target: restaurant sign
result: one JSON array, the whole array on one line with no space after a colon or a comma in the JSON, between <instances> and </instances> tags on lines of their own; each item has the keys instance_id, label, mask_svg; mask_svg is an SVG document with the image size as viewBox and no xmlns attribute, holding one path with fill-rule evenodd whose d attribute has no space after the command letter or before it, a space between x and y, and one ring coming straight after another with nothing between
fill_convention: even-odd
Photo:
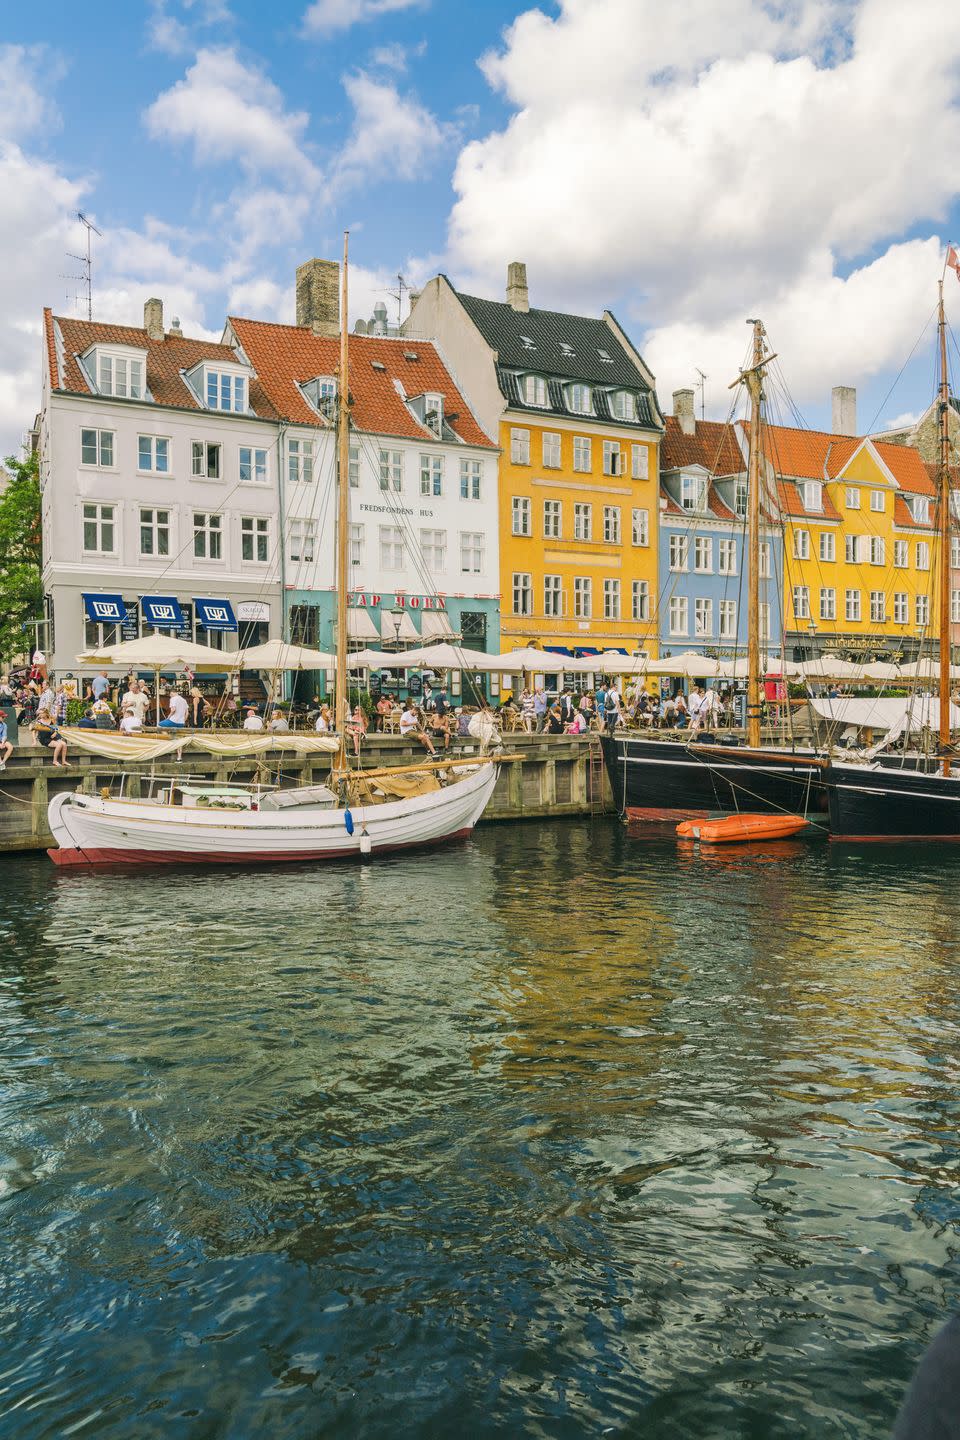
<instances>
[{"instance_id":1,"label":"restaurant sign","mask_svg":"<svg viewBox=\"0 0 960 1440\"><path fill-rule=\"evenodd\" d=\"M348 595L348 605L359 608L372 608L446 611L445 600L443 596L397 594L389 595L370 592L357 591Z\"/></svg>"}]
</instances>

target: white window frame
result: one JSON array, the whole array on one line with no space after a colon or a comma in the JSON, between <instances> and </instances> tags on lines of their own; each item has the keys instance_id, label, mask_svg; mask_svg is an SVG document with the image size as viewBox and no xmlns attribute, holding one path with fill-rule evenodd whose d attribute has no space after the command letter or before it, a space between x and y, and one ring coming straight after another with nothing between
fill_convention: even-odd
<instances>
[{"instance_id":1,"label":"white window frame","mask_svg":"<svg viewBox=\"0 0 960 1440\"><path fill-rule=\"evenodd\" d=\"M621 583L619 578L608 578L603 579L603 615L605 620L621 620Z\"/></svg>"},{"instance_id":2,"label":"white window frame","mask_svg":"<svg viewBox=\"0 0 960 1440\"><path fill-rule=\"evenodd\" d=\"M524 399L526 404L544 409L549 403L548 387L545 377L529 374L524 377L523 388Z\"/></svg>"},{"instance_id":3,"label":"white window frame","mask_svg":"<svg viewBox=\"0 0 960 1440\"><path fill-rule=\"evenodd\" d=\"M396 449L379 448L379 463L378 480L380 492L389 493L402 493L403 487L403 451Z\"/></svg>"},{"instance_id":4,"label":"white window frame","mask_svg":"<svg viewBox=\"0 0 960 1440\"><path fill-rule=\"evenodd\" d=\"M561 618L564 613L564 596L562 576L553 574L544 574L544 616L550 618Z\"/></svg>"},{"instance_id":5,"label":"white window frame","mask_svg":"<svg viewBox=\"0 0 960 1440\"><path fill-rule=\"evenodd\" d=\"M396 525L379 525L379 541L380 569L394 573L404 570L405 561L405 540L402 526Z\"/></svg>"},{"instance_id":6,"label":"white window frame","mask_svg":"<svg viewBox=\"0 0 960 1440\"><path fill-rule=\"evenodd\" d=\"M915 622L918 628L924 628L929 625L930 607L928 595L918 594L915 598Z\"/></svg>"},{"instance_id":7,"label":"white window frame","mask_svg":"<svg viewBox=\"0 0 960 1440\"><path fill-rule=\"evenodd\" d=\"M792 598L794 617L799 620L810 620L809 585L795 585L792 589Z\"/></svg>"},{"instance_id":8,"label":"white window frame","mask_svg":"<svg viewBox=\"0 0 960 1440\"><path fill-rule=\"evenodd\" d=\"M682 510L691 513L703 513L707 507L708 484L707 477L703 476L681 475L680 501Z\"/></svg>"},{"instance_id":9,"label":"white window frame","mask_svg":"<svg viewBox=\"0 0 960 1440\"><path fill-rule=\"evenodd\" d=\"M668 610L669 624L669 635L678 637L689 635L689 600L687 596L675 596L670 597Z\"/></svg>"},{"instance_id":10,"label":"white window frame","mask_svg":"<svg viewBox=\"0 0 960 1440\"><path fill-rule=\"evenodd\" d=\"M694 542L694 573L713 574L713 537L701 536L696 536Z\"/></svg>"},{"instance_id":11,"label":"white window frame","mask_svg":"<svg viewBox=\"0 0 960 1440\"><path fill-rule=\"evenodd\" d=\"M480 501L482 496L483 461L476 459L462 459L460 461L460 498L471 502Z\"/></svg>"},{"instance_id":12,"label":"white window frame","mask_svg":"<svg viewBox=\"0 0 960 1440\"><path fill-rule=\"evenodd\" d=\"M686 573L689 569L689 536L684 534L671 534L669 538L669 570L674 573Z\"/></svg>"},{"instance_id":13,"label":"white window frame","mask_svg":"<svg viewBox=\"0 0 960 1440\"><path fill-rule=\"evenodd\" d=\"M215 366L205 366L203 376L203 403L208 411L216 413L247 413L247 376ZM211 394L215 402L211 404Z\"/></svg>"},{"instance_id":14,"label":"white window frame","mask_svg":"<svg viewBox=\"0 0 960 1440\"><path fill-rule=\"evenodd\" d=\"M577 473L592 473L592 437L574 436L573 443L573 470Z\"/></svg>"},{"instance_id":15,"label":"white window frame","mask_svg":"<svg viewBox=\"0 0 960 1440\"><path fill-rule=\"evenodd\" d=\"M81 529L82 551L83 555L116 556L119 552L119 505L115 502L84 499L81 505ZM94 545L87 545L88 526L94 526ZM103 543L105 533L108 528L110 532L110 542L108 546Z\"/></svg>"},{"instance_id":16,"label":"white window frame","mask_svg":"<svg viewBox=\"0 0 960 1440\"><path fill-rule=\"evenodd\" d=\"M713 634L713 600L709 597L696 597L694 604L694 634L696 638L710 638Z\"/></svg>"},{"instance_id":17,"label":"white window frame","mask_svg":"<svg viewBox=\"0 0 960 1440\"><path fill-rule=\"evenodd\" d=\"M617 477L623 474L623 456L620 442L606 439L602 441L603 447L602 466L603 474L609 477Z\"/></svg>"},{"instance_id":18,"label":"white window frame","mask_svg":"<svg viewBox=\"0 0 960 1440\"><path fill-rule=\"evenodd\" d=\"M219 482L223 480L223 447L221 442L211 442L199 440L191 440L191 474L193 479L205 479ZM213 456L216 460L215 466L211 467Z\"/></svg>"},{"instance_id":19,"label":"white window frame","mask_svg":"<svg viewBox=\"0 0 960 1440\"><path fill-rule=\"evenodd\" d=\"M771 543L768 541L762 541L759 546L759 578L763 579L767 579L771 578Z\"/></svg>"},{"instance_id":20,"label":"white window frame","mask_svg":"<svg viewBox=\"0 0 960 1440\"><path fill-rule=\"evenodd\" d=\"M916 547L916 569L921 572L930 570L930 556L931 552L929 542L919 541Z\"/></svg>"},{"instance_id":21,"label":"white window frame","mask_svg":"<svg viewBox=\"0 0 960 1440\"><path fill-rule=\"evenodd\" d=\"M592 542L592 504L584 502L574 502L574 539L583 542Z\"/></svg>"},{"instance_id":22,"label":"white window frame","mask_svg":"<svg viewBox=\"0 0 960 1440\"><path fill-rule=\"evenodd\" d=\"M171 443L170 438L143 433L139 433L137 439L137 474L161 475L167 477L171 475L170 455ZM147 452L148 464L143 463L144 451Z\"/></svg>"},{"instance_id":23,"label":"white window frame","mask_svg":"<svg viewBox=\"0 0 960 1440\"><path fill-rule=\"evenodd\" d=\"M562 465L562 440L559 432L542 432L542 464L544 468L559 469Z\"/></svg>"},{"instance_id":24,"label":"white window frame","mask_svg":"<svg viewBox=\"0 0 960 1440\"><path fill-rule=\"evenodd\" d=\"M638 547L649 547L650 541L649 510L644 507L634 507L632 511L632 545Z\"/></svg>"},{"instance_id":25,"label":"white window frame","mask_svg":"<svg viewBox=\"0 0 960 1440\"><path fill-rule=\"evenodd\" d=\"M575 576L574 581L574 617L580 619L587 619L592 618L592 576Z\"/></svg>"},{"instance_id":26,"label":"white window frame","mask_svg":"<svg viewBox=\"0 0 960 1440\"><path fill-rule=\"evenodd\" d=\"M824 621L836 621L836 587L821 587L819 594L819 620Z\"/></svg>"},{"instance_id":27,"label":"white window frame","mask_svg":"<svg viewBox=\"0 0 960 1440\"><path fill-rule=\"evenodd\" d=\"M605 543L619 545L621 541L621 510L619 506L603 506L603 538Z\"/></svg>"},{"instance_id":28,"label":"white window frame","mask_svg":"<svg viewBox=\"0 0 960 1440\"><path fill-rule=\"evenodd\" d=\"M845 505L848 510L859 510L861 507L861 493L859 487L852 486L846 487L845 494Z\"/></svg>"},{"instance_id":29,"label":"white window frame","mask_svg":"<svg viewBox=\"0 0 960 1440\"><path fill-rule=\"evenodd\" d=\"M894 604L893 616L895 624L905 625L909 623L909 596L908 592L894 592L893 600Z\"/></svg>"},{"instance_id":30,"label":"white window frame","mask_svg":"<svg viewBox=\"0 0 960 1440\"><path fill-rule=\"evenodd\" d=\"M269 483L269 451L263 447L245 445L238 447L238 465L239 483L262 486Z\"/></svg>"},{"instance_id":31,"label":"white window frame","mask_svg":"<svg viewBox=\"0 0 960 1440\"><path fill-rule=\"evenodd\" d=\"M795 559L802 560L808 560L810 557L810 534L809 530L803 529L794 529L793 534L793 555Z\"/></svg>"},{"instance_id":32,"label":"white window frame","mask_svg":"<svg viewBox=\"0 0 960 1440\"><path fill-rule=\"evenodd\" d=\"M531 616L533 612L532 576L530 572L512 572L512 612L514 616Z\"/></svg>"},{"instance_id":33,"label":"white window frame","mask_svg":"<svg viewBox=\"0 0 960 1440\"><path fill-rule=\"evenodd\" d=\"M511 502L512 535L518 537L532 537L532 508L530 498L522 496L513 496Z\"/></svg>"},{"instance_id":34,"label":"white window frame","mask_svg":"<svg viewBox=\"0 0 960 1440\"><path fill-rule=\"evenodd\" d=\"M801 481L799 486L801 500L804 510L811 513L822 513L823 509L822 494L823 487L822 482L808 479Z\"/></svg>"},{"instance_id":35,"label":"white window frame","mask_svg":"<svg viewBox=\"0 0 960 1440\"><path fill-rule=\"evenodd\" d=\"M721 599L719 603L718 638L722 640L735 640L737 633L737 600Z\"/></svg>"},{"instance_id":36,"label":"white window frame","mask_svg":"<svg viewBox=\"0 0 960 1440\"><path fill-rule=\"evenodd\" d=\"M845 619L847 623L860 623L862 616L861 590L848 587L845 592Z\"/></svg>"},{"instance_id":37,"label":"white window frame","mask_svg":"<svg viewBox=\"0 0 960 1440\"><path fill-rule=\"evenodd\" d=\"M439 454L420 454L420 493L422 497L440 497L443 493L443 481L444 467L443 456Z\"/></svg>"},{"instance_id":38,"label":"white window frame","mask_svg":"<svg viewBox=\"0 0 960 1440\"><path fill-rule=\"evenodd\" d=\"M870 565L881 566L885 564L885 542L884 537L874 535L870 537Z\"/></svg>"},{"instance_id":39,"label":"white window frame","mask_svg":"<svg viewBox=\"0 0 960 1440\"><path fill-rule=\"evenodd\" d=\"M835 543L836 538L834 532L830 531L822 531L819 537L819 556L821 563L835 563L836 550Z\"/></svg>"},{"instance_id":40,"label":"white window frame","mask_svg":"<svg viewBox=\"0 0 960 1440\"><path fill-rule=\"evenodd\" d=\"M564 392L567 408L577 414L587 415L593 413L593 400L591 387L582 382L574 382L566 386Z\"/></svg>"},{"instance_id":41,"label":"white window frame","mask_svg":"<svg viewBox=\"0 0 960 1440\"><path fill-rule=\"evenodd\" d=\"M870 595L870 617L871 623L886 624L886 601L885 592L881 590L871 590Z\"/></svg>"},{"instance_id":42,"label":"white window frame","mask_svg":"<svg viewBox=\"0 0 960 1440\"><path fill-rule=\"evenodd\" d=\"M736 576L738 572L738 566L737 543L735 539L721 538L718 541L718 573L725 576Z\"/></svg>"},{"instance_id":43,"label":"white window frame","mask_svg":"<svg viewBox=\"0 0 960 1440\"><path fill-rule=\"evenodd\" d=\"M644 480L649 479L649 449L645 444L631 443L631 479Z\"/></svg>"},{"instance_id":44,"label":"white window frame","mask_svg":"<svg viewBox=\"0 0 960 1440\"><path fill-rule=\"evenodd\" d=\"M305 437L294 436L287 439L287 478L290 484L312 482L315 454L313 440Z\"/></svg>"},{"instance_id":45,"label":"white window frame","mask_svg":"<svg viewBox=\"0 0 960 1440\"><path fill-rule=\"evenodd\" d=\"M512 465L530 465L530 430L522 428L514 427L511 430L511 441L510 460Z\"/></svg>"},{"instance_id":46,"label":"white window frame","mask_svg":"<svg viewBox=\"0 0 960 1440\"><path fill-rule=\"evenodd\" d=\"M648 580L637 579L632 581L632 620L639 622L649 622L650 614L650 588Z\"/></svg>"},{"instance_id":47,"label":"white window frame","mask_svg":"<svg viewBox=\"0 0 960 1440\"><path fill-rule=\"evenodd\" d=\"M193 547L192 552L194 558L214 563L222 563L224 558L223 540L224 536L224 529L221 515L216 512L192 510Z\"/></svg>"},{"instance_id":48,"label":"white window frame","mask_svg":"<svg viewBox=\"0 0 960 1440\"><path fill-rule=\"evenodd\" d=\"M364 538L364 527L363 523L350 522L348 532L348 560L351 567L361 565L363 560Z\"/></svg>"},{"instance_id":49,"label":"white window frame","mask_svg":"<svg viewBox=\"0 0 960 1440\"><path fill-rule=\"evenodd\" d=\"M885 491L878 489L871 489L870 494L870 510L875 513L885 513Z\"/></svg>"},{"instance_id":50,"label":"white window frame","mask_svg":"<svg viewBox=\"0 0 960 1440\"><path fill-rule=\"evenodd\" d=\"M446 568L447 548L447 530L433 527L420 529L420 549L425 567L431 575L445 572Z\"/></svg>"},{"instance_id":51,"label":"white window frame","mask_svg":"<svg viewBox=\"0 0 960 1440\"><path fill-rule=\"evenodd\" d=\"M96 351L96 387L99 395L120 398L143 399L145 395L145 365L142 356L133 356L118 353L98 347ZM120 366L122 366L124 374L122 385L115 384ZM107 383L104 382L105 369L109 371Z\"/></svg>"},{"instance_id":52,"label":"white window frame","mask_svg":"<svg viewBox=\"0 0 960 1440\"><path fill-rule=\"evenodd\" d=\"M269 563L270 555L270 516L240 516L240 553L241 563L261 565ZM250 555L244 553L249 547Z\"/></svg>"},{"instance_id":53,"label":"white window frame","mask_svg":"<svg viewBox=\"0 0 960 1440\"><path fill-rule=\"evenodd\" d=\"M544 500L543 505L543 535L545 539L562 539L562 502L558 500Z\"/></svg>"},{"instance_id":54,"label":"white window frame","mask_svg":"<svg viewBox=\"0 0 960 1440\"><path fill-rule=\"evenodd\" d=\"M89 426L81 426L81 467L87 469L116 469L116 432L112 429ZM85 436L95 436L93 446L96 458L94 460L84 459ZM103 458L106 452L110 458Z\"/></svg>"},{"instance_id":55,"label":"white window frame","mask_svg":"<svg viewBox=\"0 0 960 1440\"><path fill-rule=\"evenodd\" d=\"M632 391L619 390L613 392L611 409L616 419L628 422L635 422L637 418L636 396Z\"/></svg>"},{"instance_id":56,"label":"white window frame","mask_svg":"<svg viewBox=\"0 0 960 1440\"><path fill-rule=\"evenodd\" d=\"M168 558L171 553L170 549L172 528L170 506L141 506L139 508L138 534L139 554L141 558L151 559ZM145 532L149 532L151 548L145 549L143 544ZM161 533L165 540L165 548L160 549ZM145 520L145 516L151 517Z\"/></svg>"},{"instance_id":57,"label":"white window frame","mask_svg":"<svg viewBox=\"0 0 960 1440\"><path fill-rule=\"evenodd\" d=\"M290 521L288 545L289 558L292 563L313 564L316 558L317 522L314 517L292 517Z\"/></svg>"},{"instance_id":58,"label":"white window frame","mask_svg":"<svg viewBox=\"0 0 960 1440\"><path fill-rule=\"evenodd\" d=\"M478 574L482 572L484 563L484 537L482 532L471 531L460 533L461 569L461 574Z\"/></svg>"}]
</instances>

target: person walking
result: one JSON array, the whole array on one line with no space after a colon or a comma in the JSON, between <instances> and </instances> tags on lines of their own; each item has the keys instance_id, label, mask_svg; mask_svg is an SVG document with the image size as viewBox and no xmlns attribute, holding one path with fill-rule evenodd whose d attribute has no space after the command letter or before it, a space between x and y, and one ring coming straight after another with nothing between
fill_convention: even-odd
<instances>
[{"instance_id":1,"label":"person walking","mask_svg":"<svg viewBox=\"0 0 960 1440\"><path fill-rule=\"evenodd\" d=\"M528 733L532 733L536 724L536 714L534 696L530 690L525 686L521 692L519 699L520 703L520 717L524 730Z\"/></svg>"},{"instance_id":2,"label":"person walking","mask_svg":"<svg viewBox=\"0 0 960 1440\"><path fill-rule=\"evenodd\" d=\"M534 691L533 701L536 733L541 733L545 726L549 706L545 688L541 686Z\"/></svg>"}]
</instances>

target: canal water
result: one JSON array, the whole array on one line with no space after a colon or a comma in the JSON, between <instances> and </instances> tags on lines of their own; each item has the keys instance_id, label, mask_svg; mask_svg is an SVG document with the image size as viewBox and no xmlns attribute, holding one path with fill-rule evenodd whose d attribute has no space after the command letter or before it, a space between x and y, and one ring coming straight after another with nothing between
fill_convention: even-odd
<instances>
[{"instance_id":1,"label":"canal water","mask_svg":"<svg viewBox=\"0 0 960 1440\"><path fill-rule=\"evenodd\" d=\"M844 849L817 842L710 856L667 837L634 839L613 821L487 826L465 848L353 868L86 875L57 872L43 857L4 858L0 874L0 1436L28 1440L80 1437L311 1440L318 1436L461 1437L886 1437L921 1350L958 1303L960 857L931 848Z\"/></svg>"}]
</instances>

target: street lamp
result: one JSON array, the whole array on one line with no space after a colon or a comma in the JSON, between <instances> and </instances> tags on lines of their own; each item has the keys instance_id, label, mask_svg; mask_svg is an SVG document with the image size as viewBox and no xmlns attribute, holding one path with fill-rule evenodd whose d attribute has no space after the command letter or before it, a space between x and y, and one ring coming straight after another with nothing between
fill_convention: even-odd
<instances>
[{"instance_id":1,"label":"street lamp","mask_svg":"<svg viewBox=\"0 0 960 1440\"><path fill-rule=\"evenodd\" d=\"M405 612L401 609L397 608L390 611L391 618L395 632L395 643L398 650L400 645L400 631Z\"/></svg>"}]
</instances>

